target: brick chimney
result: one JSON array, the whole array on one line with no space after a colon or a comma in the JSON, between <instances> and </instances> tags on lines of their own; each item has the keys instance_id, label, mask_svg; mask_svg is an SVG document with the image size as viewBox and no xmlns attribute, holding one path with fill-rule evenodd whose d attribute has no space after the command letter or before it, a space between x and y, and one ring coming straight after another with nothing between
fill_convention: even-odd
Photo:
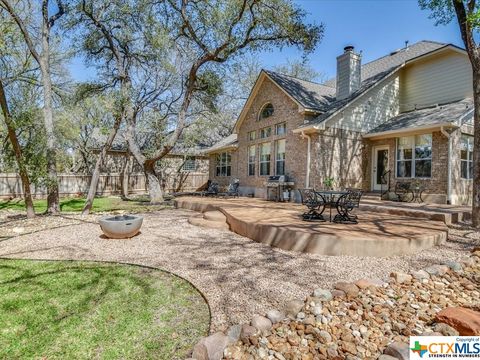
<instances>
[{"instance_id":1,"label":"brick chimney","mask_svg":"<svg viewBox=\"0 0 480 360\"><path fill-rule=\"evenodd\" d=\"M337 101L349 97L354 92L360 88L361 82L361 55L354 52L354 46L345 46L343 54L337 57L337 65L336 88L336 93Z\"/></svg>"}]
</instances>

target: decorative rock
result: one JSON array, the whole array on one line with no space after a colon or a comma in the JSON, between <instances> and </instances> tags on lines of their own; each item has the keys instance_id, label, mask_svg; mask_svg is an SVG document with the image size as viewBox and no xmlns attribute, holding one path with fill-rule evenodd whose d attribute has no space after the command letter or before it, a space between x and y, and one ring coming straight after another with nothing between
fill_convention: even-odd
<instances>
[{"instance_id":1,"label":"decorative rock","mask_svg":"<svg viewBox=\"0 0 480 360\"><path fill-rule=\"evenodd\" d=\"M397 358L389 355L383 354L377 359L380 360L398 360Z\"/></svg>"},{"instance_id":2,"label":"decorative rock","mask_svg":"<svg viewBox=\"0 0 480 360\"><path fill-rule=\"evenodd\" d=\"M234 325L229 328L227 332L227 335L229 339L229 343L236 343L240 338L241 333L242 329L242 325L238 324L239 325Z\"/></svg>"},{"instance_id":3,"label":"decorative rock","mask_svg":"<svg viewBox=\"0 0 480 360\"><path fill-rule=\"evenodd\" d=\"M288 302L285 309L287 317L296 318L298 313L302 310L304 303L304 301L302 300L293 300L289 302Z\"/></svg>"},{"instance_id":4,"label":"decorative rock","mask_svg":"<svg viewBox=\"0 0 480 360\"><path fill-rule=\"evenodd\" d=\"M243 324L241 330L240 337L241 341L245 343L249 343L249 340L250 336L254 336L257 332L257 328L254 327L247 324Z\"/></svg>"},{"instance_id":5,"label":"decorative rock","mask_svg":"<svg viewBox=\"0 0 480 360\"><path fill-rule=\"evenodd\" d=\"M218 332L214 334L202 339L195 345L192 357L198 360L222 360L224 351L228 344L229 338L221 332Z\"/></svg>"},{"instance_id":6,"label":"decorative rock","mask_svg":"<svg viewBox=\"0 0 480 360\"><path fill-rule=\"evenodd\" d=\"M376 287L383 286L383 282L381 280L377 279L361 279L357 281L356 280L355 284L358 288L363 289L370 287Z\"/></svg>"},{"instance_id":7,"label":"decorative rock","mask_svg":"<svg viewBox=\"0 0 480 360\"><path fill-rule=\"evenodd\" d=\"M437 323L434 327L434 331L437 332L438 332L445 336L458 336L459 334L459 332L457 330L445 323Z\"/></svg>"},{"instance_id":8,"label":"decorative rock","mask_svg":"<svg viewBox=\"0 0 480 360\"><path fill-rule=\"evenodd\" d=\"M430 278L430 274L424 270L418 270L420 271L415 271L411 272L411 274L415 279L420 280L428 279Z\"/></svg>"},{"instance_id":9,"label":"decorative rock","mask_svg":"<svg viewBox=\"0 0 480 360\"><path fill-rule=\"evenodd\" d=\"M447 261L443 264L449 267L452 270L456 272L461 272L463 269L463 267L461 263L453 261Z\"/></svg>"},{"instance_id":10,"label":"decorative rock","mask_svg":"<svg viewBox=\"0 0 480 360\"><path fill-rule=\"evenodd\" d=\"M258 315L254 315L251 321L251 325L258 329L260 331L266 331L270 330L272 326L272 322L267 318L263 316Z\"/></svg>"},{"instance_id":11,"label":"decorative rock","mask_svg":"<svg viewBox=\"0 0 480 360\"><path fill-rule=\"evenodd\" d=\"M465 336L480 335L480 313L466 308L458 307L450 307L443 310L436 314L435 320L438 322L446 323L458 331L461 336Z\"/></svg>"},{"instance_id":12,"label":"decorative rock","mask_svg":"<svg viewBox=\"0 0 480 360\"><path fill-rule=\"evenodd\" d=\"M440 276L442 276L447 273L449 269L448 266L442 265L433 265L423 269L431 275Z\"/></svg>"},{"instance_id":13,"label":"decorative rock","mask_svg":"<svg viewBox=\"0 0 480 360\"><path fill-rule=\"evenodd\" d=\"M399 342L395 342L391 344L385 349L384 354L389 355L397 359L402 360L408 360L409 358L409 345L405 343Z\"/></svg>"},{"instance_id":14,"label":"decorative rock","mask_svg":"<svg viewBox=\"0 0 480 360\"><path fill-rule=\"evenodd\" d=\"M279 322L285 318L286 317L285 313L281 312L277 310L271 310L267 312L266 317L273 323L271 324L275 324Z\"/></svg>"},{"instance_id":15,"label":"decorative rock","mask_svg":"<svg viewBox=\"0 0 480 360\"><path fill-rule=\"evenodd\" d=\"M344 291L338 290L332 290L332 294L333 298L337 299L341 299L346 298L346 293Z\"/></svg>"},{"instance_id":16,"label":"decorative rock","mask_svg":"<svg viewBox=\"0 0 480 360\"><path fill-rule=\"evenodd\" d=\"M332 341L332 337L331 336L328 332L324 330L320 330L320 331L317 336L322 343L330 343Z\"/></svg>"},{"instance_id":17,"label":"decorative rock","mask_svg":"<svg viewBox=\"0 0 480 360\"><path fill-rule=\"evenodd\" d=\"M403 284L410 283L412 279L412 276L401 272L393 272L389 275L394 278L395 281L399 284Z\"/></svg>"},{"instance_id":18,"label":"decorative rock","mask_svg":"<svg viewBox=\"0 0 480 360\"><path fill-rule=\"evenodd\" d=\"M355 297L358 295L359 291L358 287L355 284L346 282L339 282L334 285L334 289L344 291L348 298L349 297Z\"/></svg>"},{"instance_id":19,"label":"decorative rock","mask_svg":"<svg viewBox=\"0 0 480 360\"><path fill-rule=\"evenodd\" d=\"M315 297L322 301L328 301L332 300L332 294L329 290L318 288L319 289L315 289L313 294L314 296Z\"/></svg>"}]
</instances>

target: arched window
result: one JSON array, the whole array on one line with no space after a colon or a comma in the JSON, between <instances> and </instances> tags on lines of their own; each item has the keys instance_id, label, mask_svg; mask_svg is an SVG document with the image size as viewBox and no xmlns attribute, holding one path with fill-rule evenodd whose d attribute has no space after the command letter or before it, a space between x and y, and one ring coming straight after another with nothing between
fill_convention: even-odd
<instances>
[{"instance_id":1,"label":"arched window","mask_svg":"<svg viewBox=\"0 0 480 360\"><path fill-rule=\"evenodd\" d=\"M259 115L259 120L267 118L273 115L274 109L273 105L270 103L266 103L262 108Z\"/></svg>"}]
</instances>

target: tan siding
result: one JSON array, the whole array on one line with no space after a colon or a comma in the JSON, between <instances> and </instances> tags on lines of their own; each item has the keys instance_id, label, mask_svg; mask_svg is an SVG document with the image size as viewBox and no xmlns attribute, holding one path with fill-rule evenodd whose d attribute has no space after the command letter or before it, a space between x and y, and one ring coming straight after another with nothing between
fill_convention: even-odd
<instances>
[{"instance_id":1,"label":"tan siding","mask_svg":"<svg viewBox=\"0 0 480 360\"><path fill-rule=\"evenodd\" d=\"M461 99L472 96L472 70L467 56L452 50L438 56L413 63L402 70L400 81L401 86L400 93L401 111L406 111L414 109L415 105L419 108L434 104L439 104Z\"/></svg>"},{"instance_id":2,"label":"tan siding","mask_svg":"<svg viewBox=\"0 0 480 360\"><path fill-rule=\"evenodd\" d=\"M399 114L399 77L398 75L391 78L384 83L362 96L344 110L328 121L327 126L358 132L367 132L390 119L390 118Z\"/></svg>"}]
</instances>

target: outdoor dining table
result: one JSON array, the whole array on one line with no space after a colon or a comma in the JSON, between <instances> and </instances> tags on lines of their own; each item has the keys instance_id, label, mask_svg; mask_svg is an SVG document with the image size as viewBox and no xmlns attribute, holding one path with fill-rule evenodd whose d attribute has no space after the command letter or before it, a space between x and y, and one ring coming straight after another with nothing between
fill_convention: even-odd
<instances>
[{"instance_id":1,"label":"outdoor dining table","mask_svg":"<svg viewBox=\"0 0 480 360\"><path fill-rule=\"evenodd\" d=\"M326 201L326 205L328 205L330 210L330 218L329 220L331 223L332 219L332 207L335 206L337 201L339 197L348 193L348 191L344 190L316 190L315 192L318 194L322 195L324 197Z\"/></svg>"}]
</instances>

